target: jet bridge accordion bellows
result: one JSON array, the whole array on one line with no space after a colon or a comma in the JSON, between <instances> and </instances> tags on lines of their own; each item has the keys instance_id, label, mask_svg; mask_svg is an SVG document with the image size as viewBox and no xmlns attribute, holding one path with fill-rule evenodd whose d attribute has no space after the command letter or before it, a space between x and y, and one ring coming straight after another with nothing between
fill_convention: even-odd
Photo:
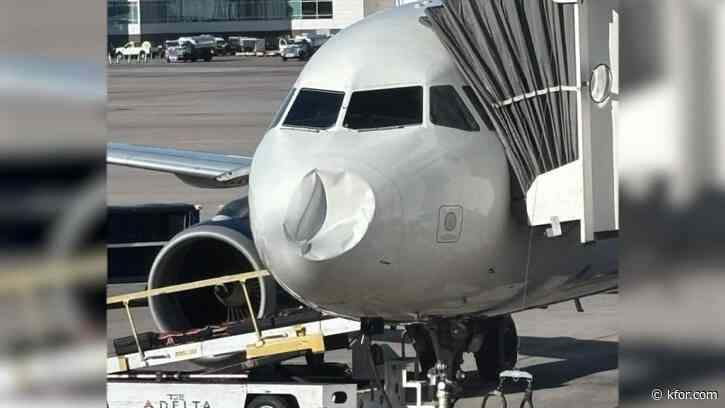
<instances>
[{"instance_id":1,"label":"jet bridge accordion bellows","mask_svg":"<svg viewBox=\"0 0 725 408\"><path fill-rule=\"evenodd\" d=\"M434 31L453 57L464 76L471 84L493 122L513 170L523 190L527 191L538 175L576 160L578 155L577 137L574 14L573 6L546 0L446 0L443 5L425 9Z\"/></svg>"}]
</instances>

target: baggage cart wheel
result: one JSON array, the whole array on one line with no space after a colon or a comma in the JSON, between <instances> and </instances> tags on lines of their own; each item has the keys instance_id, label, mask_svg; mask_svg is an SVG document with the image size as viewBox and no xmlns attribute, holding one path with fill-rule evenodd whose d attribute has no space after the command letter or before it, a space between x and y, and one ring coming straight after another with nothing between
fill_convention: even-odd
<instances>
[{"instance_id":1,"label":"baggage cart wheel","mask_svg":"<svg viewBox=\"0 0 725 408\"><path fill-rule=\"evenodd\" d=\"M248 404L246 408L294 408L293 404L291 404L289 400L285 398L280 396L270 395L262 395L254 397Z\"/></svg>"}]
</instances>

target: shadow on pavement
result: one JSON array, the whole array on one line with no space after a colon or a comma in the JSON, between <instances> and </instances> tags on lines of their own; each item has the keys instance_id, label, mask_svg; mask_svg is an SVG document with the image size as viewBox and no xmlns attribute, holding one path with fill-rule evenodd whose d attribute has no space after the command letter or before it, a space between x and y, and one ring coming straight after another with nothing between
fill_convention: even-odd
<instances>
[{"instance_id":1,"label":"shadow on pavement","mask_svg":"<svg viewBox=\"0 0 725 408\"><path fill-rule=\"evenodd\" d=\"M573 380L597 373L617 369L618 365L618 342L614 341L594 340L581 340L569 337L562 337L546 338L521 336L520 341L520 354L518 367L534 375L534 390L557 388ZM476 373L469 373L461 397L465 398L483 396L497 386L497 382L482 381ZM526 365L527 360L535 357L553 358L557 360L531 365ZM505 388L506 393L523 391L525 383L509 385Z\"/></svg>"}]
</instances>

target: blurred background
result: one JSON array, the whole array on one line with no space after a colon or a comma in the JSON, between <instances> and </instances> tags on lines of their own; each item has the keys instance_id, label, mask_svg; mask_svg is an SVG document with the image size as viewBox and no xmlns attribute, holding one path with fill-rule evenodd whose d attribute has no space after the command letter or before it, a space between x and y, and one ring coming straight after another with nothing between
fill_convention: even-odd
<instances>
[{"instance_id":1,"label":"blurred background","mask_svg":"<svg viewBox=\"0 0 725 408\"><path fill-rule=\"evenodd\" d=\"M105 317L105 252L103 241L105 214L105 181L104 166L106 90L105 73L106 31L106 1L11 0L3 2L0 29L0 269L0 385L5 405L23 403L27 406L102 406L104 399ZM621 0L620 62L621 66L617 158L620 180L621 259L620 306L620 395L622 406L681 406L696 402L650 400L652 388L725 391L725 229L725 3L712 0Z\"/></svg>"},{"instance_id":2,"label":"blurred background","mask_svg":"<svg viewBox=\"0 0 725 408\"><path fill-rule=\"evenodd\" d=\"M621 54L621 109L618 127L618 161L620 181L620 216L622 240L620 266L620 398L623 406L685 406L704 403L692 401L652 401L650 394L653 389L719 390L721 401L710 401L709 406L722 406L725 390L725 292L725 72L725 4L721 1L621 0L622 11Z\"/></svg>"},{"instance_id":3,"label":"blurred background","mask_svg":"<svg viewBox=\"0 0 725 408\"><path fill-rule=\"evenodd\" d=\"M106 1L83 1L10 0L3 3L0 15L0 198L0 340L0 390L4 406L100 407L105 399L104 357L105 353L105 249L103 243L105 216L105 112L106 96L105 75Z\"/></svg>"}]
</instances>

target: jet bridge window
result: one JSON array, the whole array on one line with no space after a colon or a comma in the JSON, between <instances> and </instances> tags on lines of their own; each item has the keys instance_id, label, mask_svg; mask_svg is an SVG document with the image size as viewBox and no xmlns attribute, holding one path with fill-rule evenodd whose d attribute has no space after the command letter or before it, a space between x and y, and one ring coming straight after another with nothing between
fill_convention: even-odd
<instances>
[{"instance_id":1,"label":"jet bridge window","mask_svg":"<svg viewBox=\"0 0 725 408\"><path fill-rule=\"evenodd\" d=\"M351 129L368 130L422 124L422 114L423 90L421 86L408 87L363 91L357 91L352 94L344 121L344 126Z\"/></svg>"},{"instance_id":2,"label":"jet bridge window","mask_svg":"<svg viewBox=\"0 0 725 408\"><path fill-rule=\"evenodd\" d=\"M432 86L430 89L430 114L431 122L436 125L460 129L466 131L478 131L480 128L460 97L453 86L447 85L442 86Z\"/></svg>"},{"instance_id":3,"label":"jet bridge window","mask_svg":"<svg viewBox=\"0 0 725 408\"><path fill-rule=\"evenodd\" d=\"M479 115L484 124L489 130L494 131L495 129L490 117L485 111L483 106L480 100L470 86L466 85L462 88Z\"/></svg>"},{"instance_id":4,"label":"jet bridge window","mask_svg":"<svg viewBox=\"0 0 725 408\"><path fill-rule=\"evenodd\" d=\"M344 92L311 89L303 88L299 92L283 123L283 126L317 129L326 129L332 127L336 122L344 96Z\"/></svg>"}]
</instances>

